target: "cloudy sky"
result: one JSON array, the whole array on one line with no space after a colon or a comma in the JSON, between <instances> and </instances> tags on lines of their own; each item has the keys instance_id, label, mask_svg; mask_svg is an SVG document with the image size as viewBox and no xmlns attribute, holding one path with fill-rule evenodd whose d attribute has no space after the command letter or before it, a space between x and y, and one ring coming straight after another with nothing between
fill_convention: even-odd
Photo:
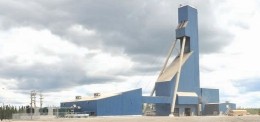
<instances>
[{"instance_id":1,"label":"cloudy sky","mask_svg":"<svg viewBox=\"0 0 260 122\"><path fill-rule=\"evenodd\" d=\"M0 81L1 85L0 94L0 102L21 105L28 105L30 101L29 94L31 90L41 90L44 96L44 106L59 105L59 102L74 98L75 95L91 95L95 92L118 92L138 88L143 88L143 93L146 94L150 93L156 79L172 42L175 38L175 28L177 25L177 11L179 4L188 4L193 6L198 9L200 51L200 67L201 87L216 88L220 89L220 100L234 102L239 106L246 107L260 107L260 58L258 52L260 52L258 36L260 29L260 2L256 0L245 1L243 0L231 0L227 1L221 0L174 0L85 0L51 0L53 1L39 0L30 1L26 0L0 0Z\"/></svg>"}]
</instances>

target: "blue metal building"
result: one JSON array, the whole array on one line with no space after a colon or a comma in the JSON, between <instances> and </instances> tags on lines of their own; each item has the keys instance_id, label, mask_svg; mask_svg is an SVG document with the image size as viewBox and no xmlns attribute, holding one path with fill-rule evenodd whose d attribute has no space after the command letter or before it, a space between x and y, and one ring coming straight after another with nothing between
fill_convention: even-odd
<instances>
[{"instance_id":1,"label":"blue metal building","mask_svg":"<svg viewBox=\"0 0 260 122\"><path fill-rule=\"evenodd\" d=\"M111 94L101 95L99 94L91 97L85 98L76 99L72 101L62 102L61 105L62 108L70 108L75 106L76 108L79 107L79 110L75 112L86 113L88 113L92 115L101 116L120 115L141 115L142 113L142 90L140 89L135 89L137 90L133 90L115 94Z\"/></svg>"},{"instance_id":2,"label":"blue metal building","mask_svg":"<svg viewBox=\"0 0 260 122\"><path fill-rule=\"evenodd\" d=\"M178 8L178 25L176 29L176 41L180 40L180 52L170 64L167 64L169 58L168 56L164 66L156 82L153 90L151 96L142 96L142 89L138 89L117 94L109 95L102 95L89 98L84 98L61 103L61 107L80 106L82 112L88 112L94 115L100 116L117 115L140 115L145 114L149 104L156 116L168 116L172 114L179 116L208 115L224 113L229 109L235 109L235 104L231 103L219 103L219 90L217 89L200 88L199 54L198 23L197 10L189 5ZM176 43L175 42L170 50L169 57Z\"/></svg>"}]
</instances>

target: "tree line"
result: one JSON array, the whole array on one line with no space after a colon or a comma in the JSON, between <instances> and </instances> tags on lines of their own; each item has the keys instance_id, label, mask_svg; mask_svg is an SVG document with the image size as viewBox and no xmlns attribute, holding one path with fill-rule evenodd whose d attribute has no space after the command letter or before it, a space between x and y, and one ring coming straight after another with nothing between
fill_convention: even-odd
<instances>
[{"instance_id":1,"label":"tree line","mask_svg":"<svg viewBox=\"0 0 260 122\"><path fill-rule=\"evenodd\" d=\"M1 121L4 119L12 119L12 114L17 113L25 113L28 108L28 106L18 106L20 107L8 105L2 105L4 106L0 106L0 117Z\"/></svg>"}]
</instances>

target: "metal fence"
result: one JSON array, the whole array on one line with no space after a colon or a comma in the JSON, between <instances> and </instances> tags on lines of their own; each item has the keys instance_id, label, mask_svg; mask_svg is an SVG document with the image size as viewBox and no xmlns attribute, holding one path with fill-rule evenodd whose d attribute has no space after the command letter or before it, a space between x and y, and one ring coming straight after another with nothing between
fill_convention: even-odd
<instances>
[{"instance_id":1,"label":"metal fence","mask_svg":"<svg viewBox=\"0 0 260 122\"><path fill-rule=\"evenodd\" d=\"M85 112L53 112L52 114L48 114L44 113L40 114L41 113L36 114L24 113L20 113L12 114L12 119L15 120L45 120L61 118L85 118L89 117L89 114Z\"/></svg>"},{"instance_id":2,"label":"metal fence","mask_svg":"<svg viewBox=\"0 0 260 122\"><path fill-rule=\"evenodd\" d=\"M12 114L12 119L15 120L31 120L40 119L40 115L39 114L35 114L21 113L15 113L17 114Z\"/></svg>"}]
</instances>

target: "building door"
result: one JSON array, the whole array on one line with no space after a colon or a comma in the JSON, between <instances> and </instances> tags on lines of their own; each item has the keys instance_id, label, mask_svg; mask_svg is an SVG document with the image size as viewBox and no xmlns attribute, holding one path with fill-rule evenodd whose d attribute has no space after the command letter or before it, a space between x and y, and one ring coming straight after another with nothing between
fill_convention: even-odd
<instances>
[{"instance_id":1,"label":"building door","mask_svg":"<svg viewBox=\"0 0 260 122\"><path fill-rule=\"evenodd\" d=\"M174 116L179 116L179 108L175 108L174 111Z\"/></svg>"},{"instance_id":2,"label":"building door","mask_svg":"<svg viewBox=\"0 0 260 122\"><path fill-rule=\"evenodd\" d=\"M185 108L185 116L191 116L191 108Z\"/></svg>"}]
</instances>

